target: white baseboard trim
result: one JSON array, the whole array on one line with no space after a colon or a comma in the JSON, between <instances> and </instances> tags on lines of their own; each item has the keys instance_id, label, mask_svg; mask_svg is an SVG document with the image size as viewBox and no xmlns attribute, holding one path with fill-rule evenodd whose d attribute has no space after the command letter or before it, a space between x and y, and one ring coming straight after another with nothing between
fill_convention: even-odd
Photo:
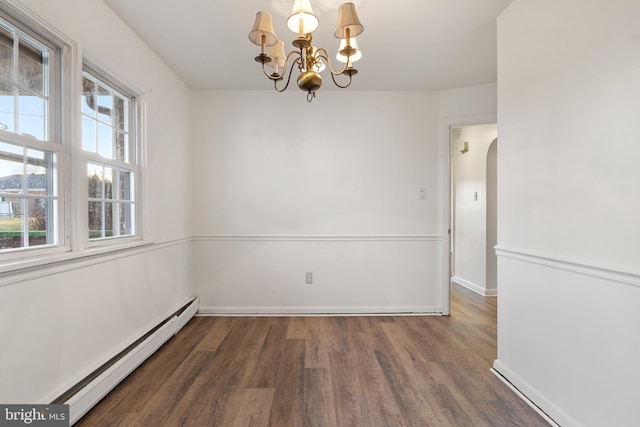
<instances>
[{"instance_id":1,"label":"white baseboard trim","mask_svg":"<svg viewBox=\"0 0 640 427\"><path fill-rule=\"evenodd\" d=\"M451 280L455 283L483 296L489 297L490 296L497 296L497 289L486 289L469 281L468 281L457 276L452 276Z\"/></svg>"},{"instance_id":2,"label":"white baseboard trim","mask_svg":"<svg viewBox=\"0 0 640 427\"><path fill-rule=\"evenodd\" d=\"M199 301L196 297L185 310L170 318L157 330L75 394L64 403L69 405L70 413L70 425L74 424L79 420L105 396L125 378L161 347L166 341L179 332L182 327L198 312Z\"/></svg>"},{"instance_id":3,"label":"white baseboard trim","mask_svg":"<svg viewBox=\"0 0 640 427\"><path fill-rule=\"evenodd\" d=\"M421 306L409 307L227 307L209 306L207 307L201 307L198 311L198 316L310 316L367 316L408 315L442 315L442 308Z\"/></svg>"},{"instance_id":4,"label":"white baseboard trim","mask_svg":"<svg viewBox=\"0 0 640 427\"><path fill-rule=\"evenodd\" d=\"M524 401L546 420L552 427L578 427L581 425L571 418L559 408L507 367L500 361L496 359L491 370L495 375L509 387Z\"/></svg>"}]
</instances>

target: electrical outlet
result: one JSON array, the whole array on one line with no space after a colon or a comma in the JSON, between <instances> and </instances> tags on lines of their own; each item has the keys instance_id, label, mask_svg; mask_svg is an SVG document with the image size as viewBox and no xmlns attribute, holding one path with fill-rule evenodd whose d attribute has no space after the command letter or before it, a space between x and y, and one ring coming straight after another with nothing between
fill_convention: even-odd
<instances>
[{"instance_id":1,"label":"electrical outlet","mask_svg":"<svg viewBox=\"0 0 640 427\"><path fill-rule=\"evenodd\" d=\"M312 284L313 282L313 273L311 272L307 272L305 278L306 284Z\"/></svg>"},{"instance_id":2,"label":"electrical outlet","mask_svg":"<svg viewBox=\"0 0 640 427\"><path fill-rule=\"evenodd\" d=\"M419 200L426 200L426 188L423 187L419 189Z\"/></svg>"}]
</instances>

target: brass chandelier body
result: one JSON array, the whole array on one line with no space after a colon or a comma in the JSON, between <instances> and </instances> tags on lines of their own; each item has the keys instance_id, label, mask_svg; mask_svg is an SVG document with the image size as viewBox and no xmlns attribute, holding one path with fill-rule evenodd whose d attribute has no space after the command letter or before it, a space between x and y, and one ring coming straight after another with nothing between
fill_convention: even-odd
<instances>
[{"instance_id":1,"label":"brass chandelier body","mask_svg":"<svg viewBox=\"0 0 640 427\"><path fill-rule=\"evenodd\" d=\"M338 10L338 24L334 36L340 40L340 47L335 58L346 64L339 70L334 69L326 49L313 46L313 39L312 32L317 28L318 20L311 8L310 0L296 0L291 16L287 19L287 26L299 36L291 43L296 49L285 55L284 50L284 42L277 37L273 29L271 15L267 12L262 11L257 13L255 22L249 37L251 42L261 47L261 52L254 60L262 65L263 72L267 78L274 82L275 91L283 92L288 88L294 69L298 68L297 86L307 93L307 101L311 102L324 82L320 73L327 68L335 85L340 88L346 88L351 85L352 77L359 72L352 66L361 56L355 37L363 32L364 28L358 18L353 3L343 3ZM335 77L340 75L347 76L348 80L343 84L339 83ZM286 78L286 83L281 88L277 85ZM267 46L271 48L267 54L266 50ZM274 70L268 71L268 67Z\"/></svg>"}]
</instances>

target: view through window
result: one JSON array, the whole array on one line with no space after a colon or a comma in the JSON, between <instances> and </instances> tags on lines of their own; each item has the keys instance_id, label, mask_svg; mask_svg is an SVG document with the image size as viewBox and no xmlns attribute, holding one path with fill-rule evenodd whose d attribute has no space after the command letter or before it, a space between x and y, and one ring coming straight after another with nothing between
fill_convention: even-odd
<instances>
[{"instance_id":1,"label":"view through window","mask_svg":"<svg viewBox=\"0 0 640 427\"><path fill-rule=\"evenodd\" d=\"M57 179L56 160L60 150L60 144L54 140L55 130L50 120L51 93L56 87L50 80L50 67L57 53L42 42L0 19L0 250L57 244Z\"/></svg>"},{"instance_id":2,"label":"view through window","mask_svg":"<svg viewBox=\"0 0 640 427\"><path fill-rule=\"evenodd\" d=\"M135 235L135 205L136 147L132 123L135 123L135 98L118 90L113 85L88 70L83 73L82 122L82 147L89 159L87 163L88 215L88 235L91 240Z\"/></svg>"}]
</instances>

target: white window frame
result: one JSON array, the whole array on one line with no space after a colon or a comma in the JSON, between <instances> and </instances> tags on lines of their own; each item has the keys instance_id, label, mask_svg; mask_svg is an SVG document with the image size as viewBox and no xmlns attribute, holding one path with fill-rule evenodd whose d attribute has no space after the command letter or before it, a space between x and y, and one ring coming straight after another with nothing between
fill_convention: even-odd
<instances>
[{"instance_id":1,"label":"white window frame","mask_svg":"<svg viewBox=\"0 0 640 427\"><path fill-rule=\"evenodd\" d=\"M56 51L56 55L51 55L48 69L50 89L48 114L49 141L40 141L33 137L0 130L0 136L8 142L54 153L56 158L56 169L53 174L56 185L57 204L56 221L57 245L0 250L0 273L16 272L23 269L78 259L99 254L107 254L153 243L147 236L146 187L146 142L145 123L146 99L144 92L115 75L85 52L81 52L76 43L34 14L17 0L0 0L1 19L33 40ZM133 155L137 161L123 166L135 173L135 212L133 223L136 231L136 235L94 241L90 240L88 234L88 203L87 166L90 158L82 147L82 111L81 104L83 71L85 67L117 90L135 98L134 118L135 148Z\"/></svg>"},{"instance_id":2,"label":"white window frame","mask_svg":"<svg viewBox=\"0 0 640 427\"><path fill-rule=\"evenodd\" d=\"M52 223L55 244L0 250L0 266L5 264L10 265L18 260L68 252L71 248L68 233L68 193L66 183L67 146L72 134L72 109L70 101L73 97L73 85L69 83L74 80L75 52L75 45L19 5L2 2L4 12L1 18L6 25L11 26L20 37L29 42L34 42L50 50L47 60L48 85L47 104L47 127L48 139L44 142L32 136L16 133L0 129L0 136L2 140L15 145L54 153L55 159L54 170L51 177L54 182L56 206Z\"/></svg>"},{"instance_id":3,"label":"white window frame","mask_svg":"<svg viewBox=\"0 0 640 427\"><path fill-rule=\"evenodd\" d=\"M16 272L25 269L78 259L99 254L108 254L152 243L147 236L146 181L146 141L145 124L146 99L144 92L115 75L85 52L81 53L75 42L64 35L34 14L18 1L10 0L0 0L2 11L0 18L9 25L39 44L55 50L56 55L50 55L48 66L50 90L48 100L48 141L40 141L33 137L0 130L0 137L7 142L34 149L53 152L56 160L52 179L57 187L57 210L55 214L55 231L58 244L0 250L0 273ZM135 148L132 154L135 161L122 166L135 174L135 217L133 221L135 235L91 241L88 234L88 200L87 165L91 158L82 148L82 80L85 67L116 90L135 98L134 119L130 132L135 134L130 142Z\"/></svg>"},{"instance_id":4,"label":"white window frame","mask_svg":"<svg viewBox=\"0 0 640 427\"><path fill-rule=\"evenodd\" d=\"M115 247L142 241L145 235L143 222L144 202L143 188L144 176L143 150L144 144L143 134L144 98L141 92L114 75L90 56L85 55L83 59L82 72L79 78L79 85L81 85L85 71L117 93L131 99L129 118L129 152L130 162L107 159L97 154L85 151L82 146L82 136L75 146L78 160L76 167L79 187L77 191L80 196L78 200L81 209L76 210L78 217L77 224L81 224L76 231L79 238L79 249L86 249ZM89 198L87 180L87 168L89 163L115 167L132 171L134 175L134 213L132 221L135 232L134 235L116 236L93 239L89 239L88 208ZM78 114L78 126L82 127L82 113L81 108Z\"/></svg>"}]
</instances>

